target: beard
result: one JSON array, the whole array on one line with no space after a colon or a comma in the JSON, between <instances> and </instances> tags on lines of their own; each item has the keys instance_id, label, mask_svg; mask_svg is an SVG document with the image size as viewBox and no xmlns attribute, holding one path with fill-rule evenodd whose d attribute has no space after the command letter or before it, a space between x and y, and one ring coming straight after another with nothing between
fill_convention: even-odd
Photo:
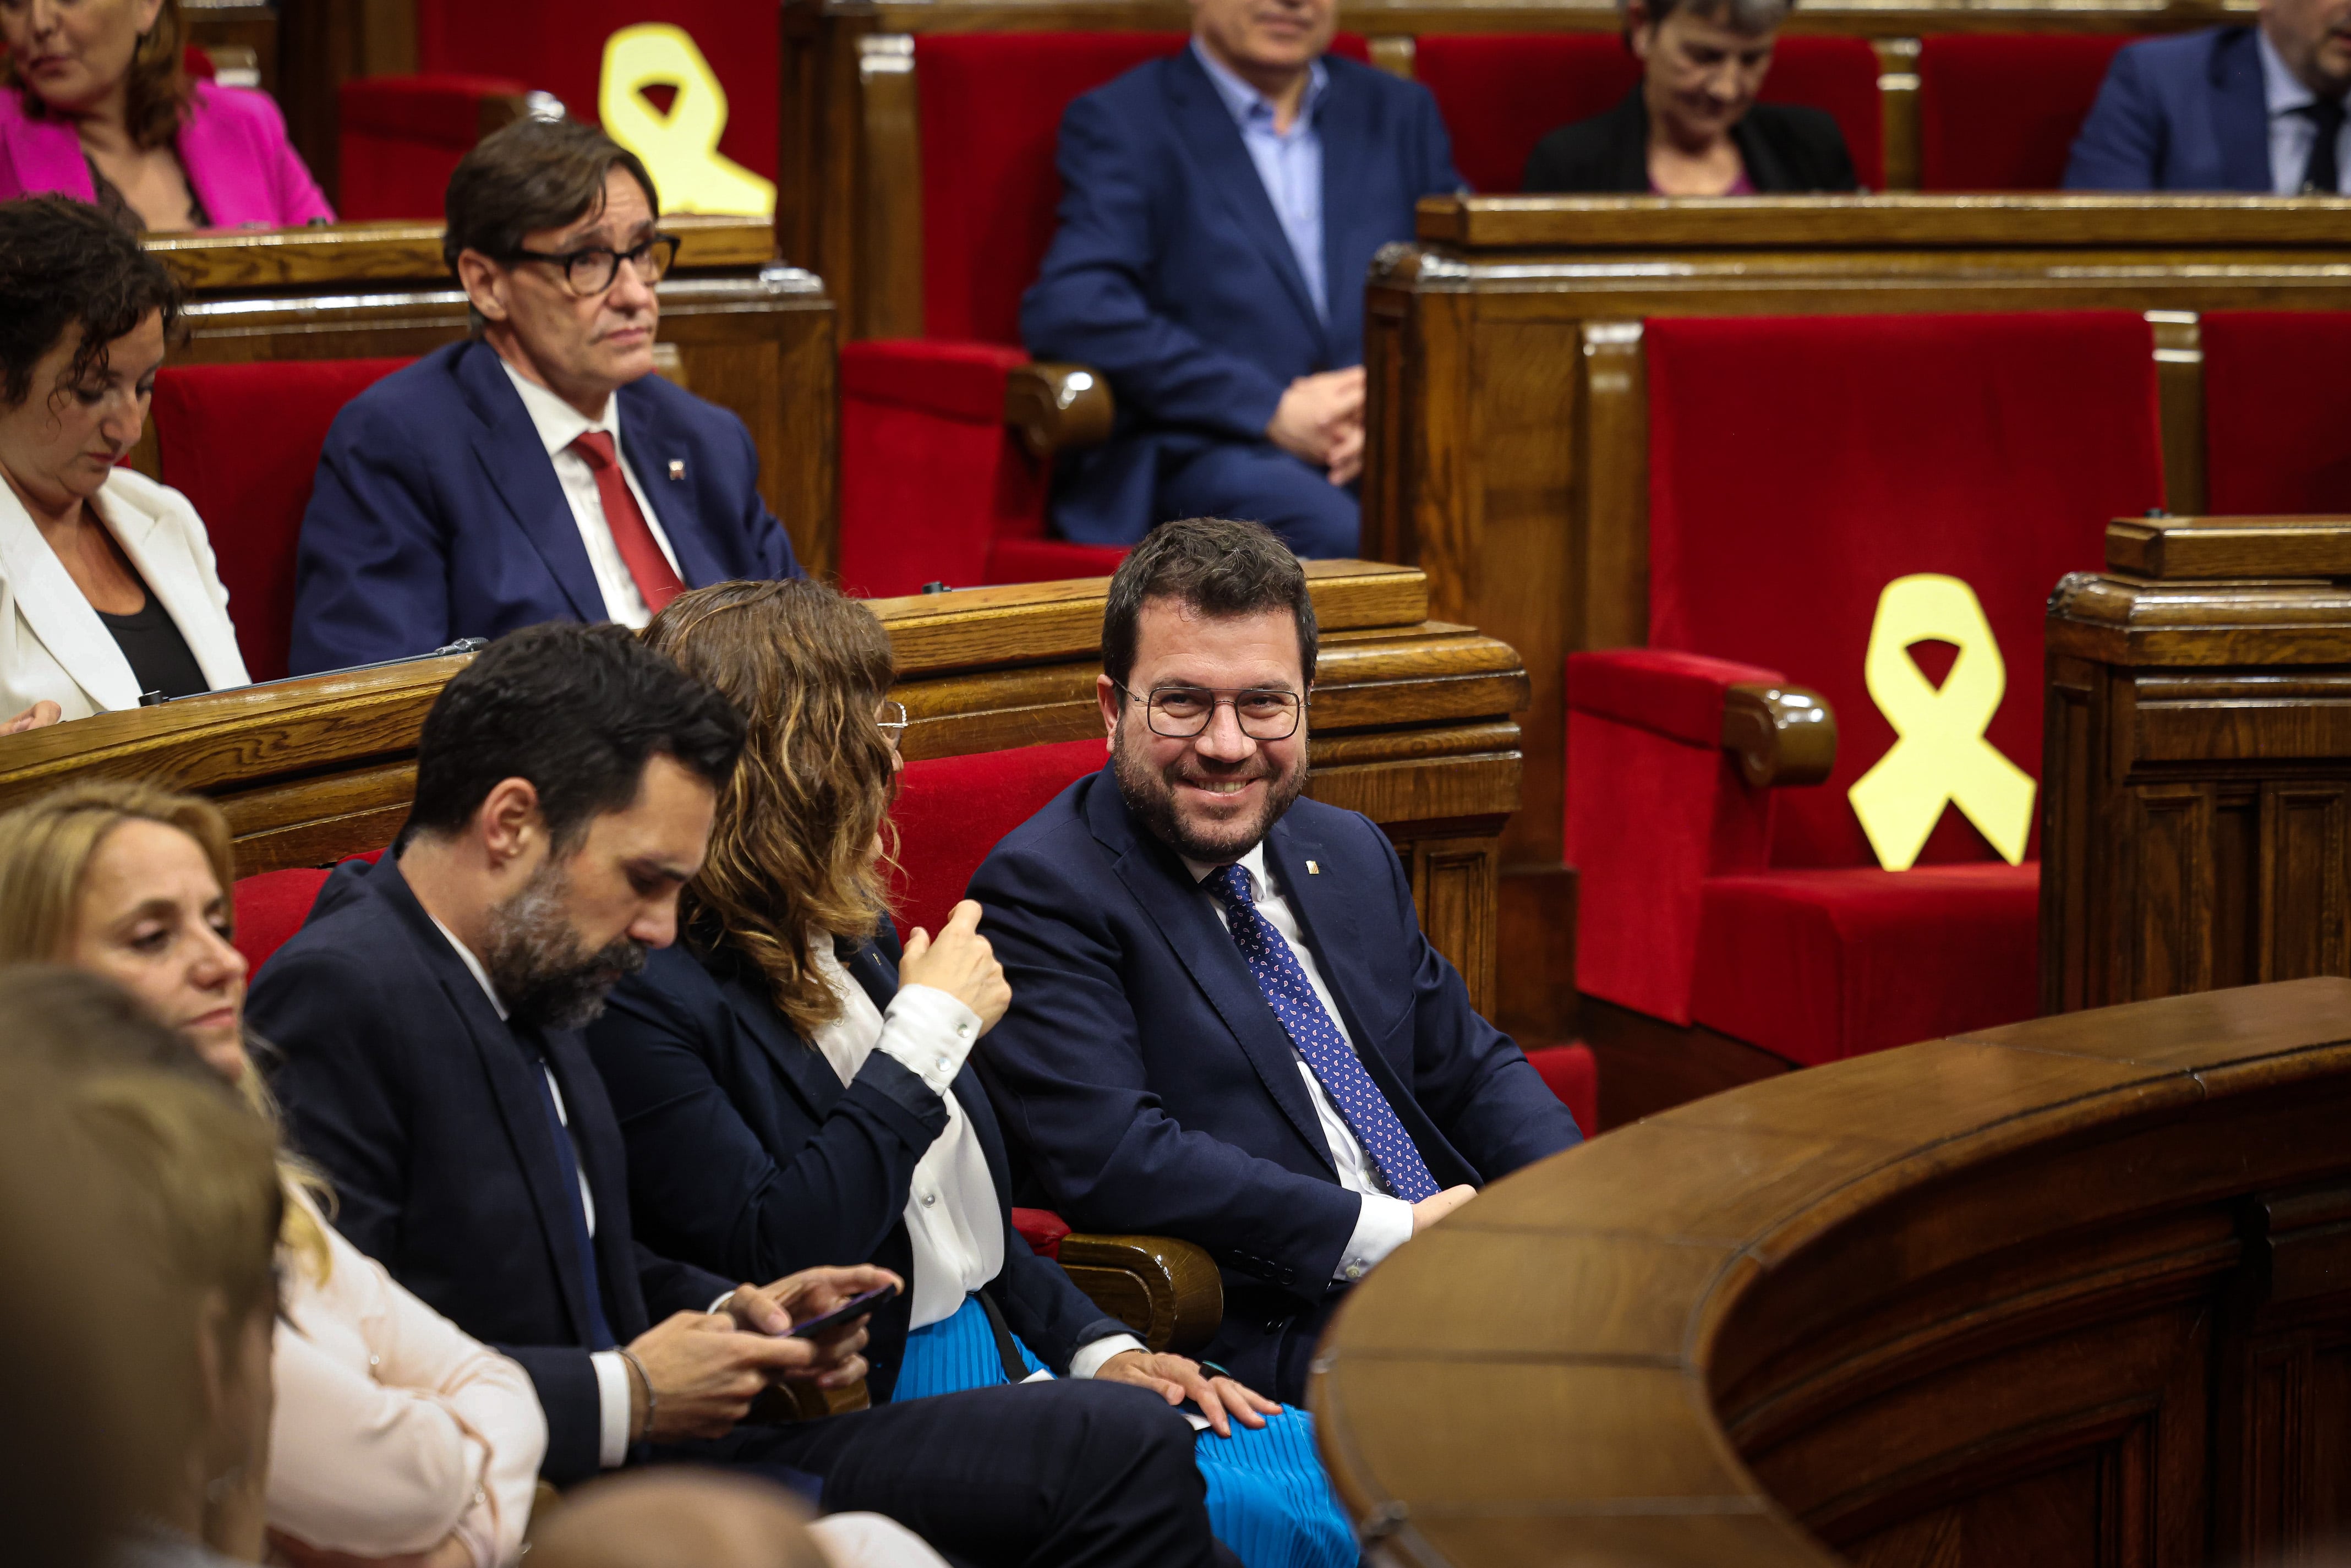
<instances>
[{"instance_id":1,"label":"beard","mask_svg":"<svg viewBox=\"0 0 2351 1568\"><path fill-rule=\"evenodd\" d=\"M513 1019L549 1030L579 1029L601 1015L610 992L619 982L644 967L646 946L624 936L598 949L588 949L568 915L569 883L567 874L551 857L516 894L492 909L485 968Z\"/></svg>"},{"instance_id":2,"label":"beard","mask_svg":"<svg viewBox=\"0 0 2351 1568\"><path fill-rule=\"evenodd\" d=\"M1113 752L1113 773L1126 805L1147 830L1186 860L1204 864L1221 864L1238 860L1257 845L1301 793L1310 770L1301 747L1299 760L1285 773L1270 763L1262 748L1244 764L1229 768L1209 768L1195 754L1162 768L1154 766L1143 752L1148 729L1136 718L1131 730L1132 704L1119 717ZM1177 805L1178 784L1234 783L1260 779L1267 780L1265 805L1253 818L1213 823L1186 821Z\"/></svg>"}]
</instances>

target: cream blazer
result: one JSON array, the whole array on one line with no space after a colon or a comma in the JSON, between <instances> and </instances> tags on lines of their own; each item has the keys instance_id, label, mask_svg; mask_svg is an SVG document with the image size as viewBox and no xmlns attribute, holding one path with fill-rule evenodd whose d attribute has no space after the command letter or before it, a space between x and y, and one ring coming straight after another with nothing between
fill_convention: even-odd
<instances>
[{"instance_id":1,"label":"cream blazer","mask_svg":"<svg viewBox=\"0 0 2351 1568\"><path fill-rule=\"evenodd\" d=\"M0 721L15 716L43 698L56 701L67 720L137 706L141 688L126 658L11 488L0 483ZM89 503L179 629L213 690L250 685L204 526L183 495L131 470L118 468Z\"/></svg>"}]
</instances>

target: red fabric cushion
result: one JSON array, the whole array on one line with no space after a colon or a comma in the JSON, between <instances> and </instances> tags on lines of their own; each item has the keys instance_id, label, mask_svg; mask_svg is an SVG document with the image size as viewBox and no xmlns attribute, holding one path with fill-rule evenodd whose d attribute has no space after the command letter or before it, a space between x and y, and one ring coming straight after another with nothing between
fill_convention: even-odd
<instances>
[{"instance_id":1,"label":"red fabric cushion","mask_svg":"<svg viewBox=\"0 0 2351 1568\"><path fill-rule=\"evenodd\" d=\"M1719 747L1726 694L1733 685L1778 684L1785 677L1761 666L1663 649L1613 649L1569 655L1567 663L1567 701L1571 709L1650 729L1660 735L1705 747Z\"/></svg>"},{"instance_id":2,"label":"red fabric cushion","mask_svg":"<svg viewBox=\"0 0 2351 1568\"><path fill-rule=\"evenodd\" d=\"M1527 158L1541 137L1555 128L1602 113L1620 100L1640 79L1640 64L1615 34L1468 35L1426 35L1416 39L1414 74L1437 99L1451 136L1456 166L1474 190L1491 193L1519 191ZM1876 188L1883 183L1883 118L1876 84L1880 67L1871 46L1856 37L1782 37L1760 98L1765 101L1816 106L1835 115L1862 183Z\"/></svg>"},{"instance_id":3,"label":"red fabric cushion","mask_svg":"<svg viewBox=\"0 0 2351 1568\"><path fill-rule=\"evenodd\" d=\"M1110 576L1127 554L1126 547L1091 546L1055 539L999 537L989 548L986 581L990 584L1012 584Z\"/></svg>"},{"instance_id":4,"label":"red fabric cushion","mask_svg":"<svg viewBox=\"0 0 2351 1568\"><path fill-rule=\"evenodd\" d=\"M1964 35L1925 37L1918 57L1921 191L2058 190L2074 141L2092 105L2116 50L2135 39L2123 34Z\"/></svg>"},{"instance_id":5,"label":"red fabric cushion","mask_svg":"<svg viewBox=\"0 0 2351 1568\"><path fill-rule=\"evenodd\" d=\"M2044 601L2061 574L2102 565L2105 523L2161 504L2163 496L2151 329L2134 312L1652 319L1646 333L1650 427L1652 644L1765 664L1827 696L1840 727L1838 764L1825 788L1785 791L1774 815L1772 865L1870 866L1876 862L1845 793L1896 738L1865 688L1863 662L1881 590L1897 576L1945 572L1969 582L1981 603L2006 664L2007 693L1988 736L2025 771L2039 774ZM1991 849L1955 810L1947 810L1921 859L1928 862L1987 859Z\"/></svg>"},{"instance_id":6,"label":"red fabric cushion","mask_svg":"<svg viewBox=\"0 0 2351 1568\"><path fill-rule=\"evenodd\" d=\"M1102 767L1107 754L1102 738L1087 739L910 762L902 775L900 794L891 815L900 835L893 899L902 934L919 926L935 932L962 895L972 875L999 840L1039 811L1071 782Z\"/></svg>"},{"instance_id":7,"label":"red fabric cushion","mask_svg":"<svg viewBox=\"0 0 2351 1568\"><path fill-rule=\"evenodd\" d=\"M1597 1063L1589 1047L1580 1043L1529 1050L1526 1058L1562 1103L1569 1108L1580 1129L1588 1138L1597 1133Z\"/></svg>"},{"instance_id":8,"label":"red fabric cushion","mask_svg":"<svg viewBox=\"0 0 2351 1568\"><path fill-rule=\"evenodd\" d=\"M2201 319L2209 510L2220 515L2351 513L2351 440L2343 424L2340 382L2344 366L2351 361L2351 313L2216 312Z\"/></svg>"},{"instance_id":9,"label":"red fabric cushion","mask_svg":"<svg viewBox=\"0 0 2351 1568\"><path fill-rule=\"evenodd\" d=\"M340 208L347 221L430 220L444 214L445 187L459 161L479 138L483 99L489 97L517 95L528 89L522 79L462 74L352 79L339 87Z\"/></svg>"},{"instance_id":10,"label":"red fabric cushion","mask_svg":"<svg viewBox=\"0 0 2351 1568\"><path fill-rule=\"evenodd\" d=\"M1899 874L1871 869L1782 871L1711 879L1705 883L1692 1009L1696 1021L1805 1065L2031 1018L2037 1013L2038 864L2031 861L2014 868L2002 863L1926 866Z\"/></svg>"},{"instance_id":11,"label":"red fabric cushion","mask_svg":"<svg viewBox=\"0 0 2351 1568\"><path fill-rule=\"evenodd\" d=\"M353 396L409 361L372 359L228 364L163 369L158 375L152 406L163 481L185 494L205 524L249 675L259 682L287 674L298 541L323 444L333 418Z\"/></svg>"},{"instance_id":12,"label":"red fabric cushion","mask_svg":"<svg viewBox=\"0 0 2351 1568\"><path fill-rule=\"evenodd\" d=\"M840 371L841 394L998 426L1004 423L1005 392L1008 371L1029 361L1028 351L1014 345L934 339L915 340L868 340L842 345Z\"/></svg>"},{"instance_id":13,"label":"red fabric cushion","mask_svg":"<svg viewBox=\"0 0 2351 1568\"><path fill-rule=\"evenodd\" d=\"M256 973L277 949L300 929L330 873L329 869L301 867L260 873L238 879L233 890L235 946ZM378 862L386 851L379 849L347 858L371 863Z\"/></svg>"},{"instance_id":14,"label":"red fabric cushion","mask_svg":"<svg viewBox=\"0 0 2351 1568\"><path fill-rule=\"evenodd\" d=\"M1071 1233L1071 1227L1052 1211L1015 1207L1011 1211L1012 1227L1036 1255L1058 1260L1061 1240Z\"/></svg>"}]
</instances>

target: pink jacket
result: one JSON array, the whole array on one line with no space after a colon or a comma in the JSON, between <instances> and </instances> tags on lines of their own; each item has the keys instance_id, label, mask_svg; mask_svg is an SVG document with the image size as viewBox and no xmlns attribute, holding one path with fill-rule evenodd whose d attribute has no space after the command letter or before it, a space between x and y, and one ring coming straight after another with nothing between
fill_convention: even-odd
<instances>
[{"instance_id":1,"label":"pink jacket","mask_svg":"<svg viewBox=\"0 0 2351 1568\"><path fill-rule=\"evenodd\" d=\"M275 100L263 92L198 81L175 147L189 179L214 226L296 227L316 220L333 221L334 214L288 141L282 115ZM20 93L0 89L0 200L54 191L87 202L96 199L89 168L71 123L53 118L32 119L26 113Z\"/></svg>"}]
</instances>

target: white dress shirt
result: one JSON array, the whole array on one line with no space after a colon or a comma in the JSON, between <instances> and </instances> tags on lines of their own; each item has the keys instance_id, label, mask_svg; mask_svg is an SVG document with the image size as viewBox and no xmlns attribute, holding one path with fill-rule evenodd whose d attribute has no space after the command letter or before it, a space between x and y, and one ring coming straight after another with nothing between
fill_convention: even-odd
<instances>
[{"instance_id":1,"label":"white dress shirt","mask_svg":"<svg viewBox=\"0 0 2351 1568\"><path fill-rule=\"evenodd\" d=\"M1385 1182L1308 1062L1292 1043L1292 1052L1312 1103L1341 1186L1363 1196L1359 1219L1333 1272L1333 1279L1353 1283L1412 1237L1414 1228L1412 1206L1389 1193ZM1261 841L1236 862L1245 871L1254 904L1289 946L1315 997L1351 1049L1362 1054L1306 943L1296 915L1271 880ZM1185 865L1198 883L1217 867L1185 859ZM1222 898L1206 893L1219 921L1229 930L1229 917Z\"/></svg>"},{"instance_id":2,"label":"white dress shirt","mask_svg":"<svg viewBox=\"0 0 2351 1568\"><path fill-rule=\"evenodd\" d=\"M571 446L582 434L603 430L612 436L618 466L654 539L682 583L684 579L657 515L627 461L617 400L609 398L602 414L591 421L550 391L529 382L501 358L500 365L518 392L555 469L590 563L610 620L641 630L652 618L648 608L615 542L592 468Z\"/></svg>"},{"instance_id":3,"label":"white dress shirt","mask_svg":"<svg viewBox=\"0 0 2351 1568\"><path fill-rule=\"evenodd\" d=\"M909 1328L917 1329L944 1321L962 1307L969 1294L999 1275L1006 1262L1001 1205L977 1134L951 1088L980 1031L978 1016L949 993L917 984L898 990L885 1015L836 958L830 936L819 933L810 944L817 968L841 1004L840 1016L817 1030L813 1043L846 1086L877 1049L914 1072L945 1104L948 1124L918 1159L904 1215L912 1250ZM1080 1348L1072 1359L1071 1375L1089 1378L1115 1354L1146 1348L1131 1334L1104 1335Z\"/></svg>"},{"instance_id":4,"label":"white dress shirt","mask_svg":"<svg viewBox=\"0 0 2351 1568\"><path fill-rule=\"evenodd\" d=\"M2262 69L2268 131L2269 158L2274 194L2296 195L2315 140L2316 127L2310 117L2298 111L2315 102L2316 95L2290 70L2265 34L2258 26L2254 30ZM2338 193L2343 193L2345 178L2351 177L2351 120L2347 120L2337 138Z\"/></svg>"}]
</instances>

